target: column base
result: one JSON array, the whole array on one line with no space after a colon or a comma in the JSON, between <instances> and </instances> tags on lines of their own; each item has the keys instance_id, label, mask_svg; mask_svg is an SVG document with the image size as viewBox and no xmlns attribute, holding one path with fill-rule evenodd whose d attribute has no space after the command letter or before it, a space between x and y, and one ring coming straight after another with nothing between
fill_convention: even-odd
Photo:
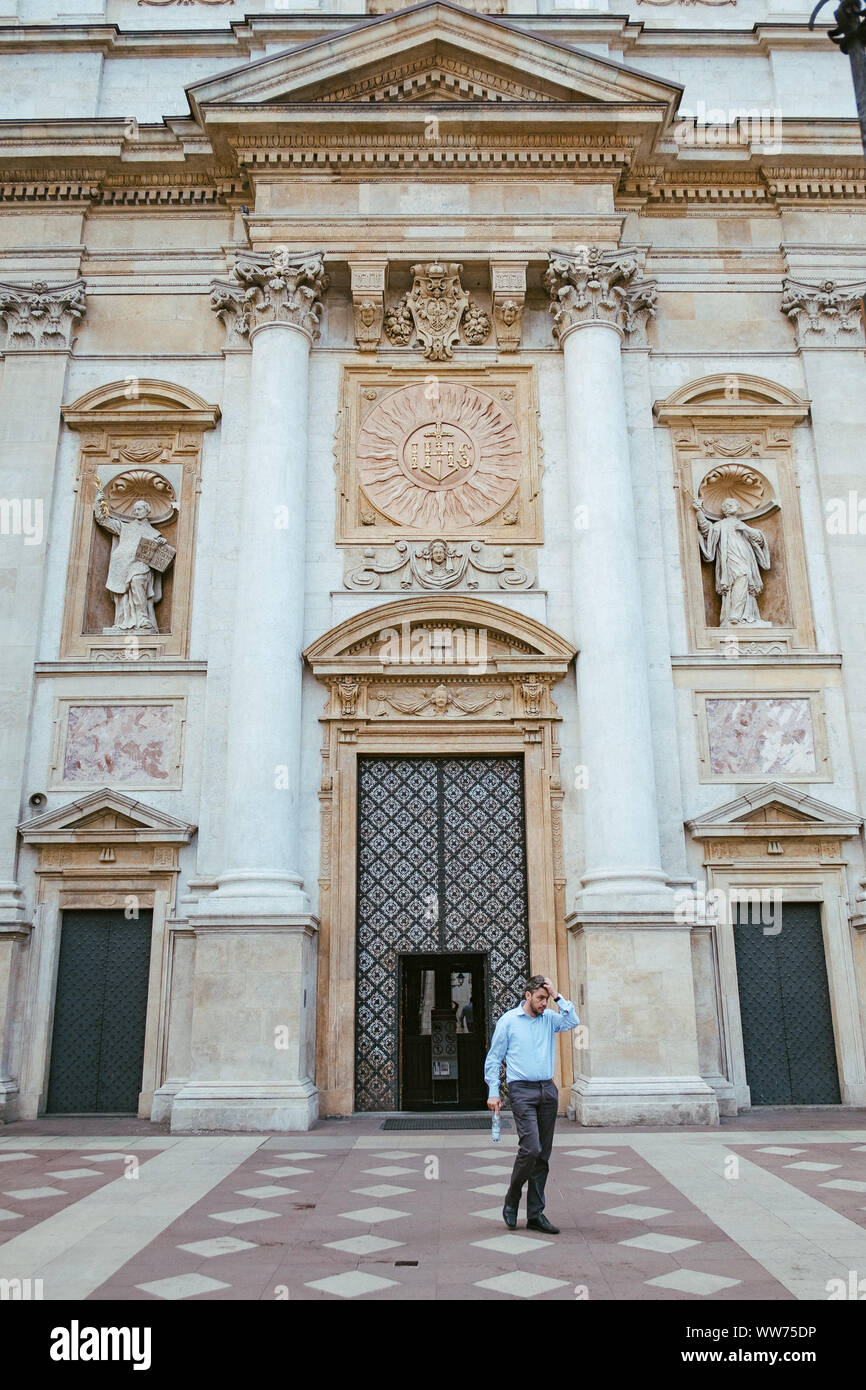
<instances>
[{"instance_id":1,"label":"column base","mask_svg":"<svg viewBox=\"0 0 866 1390\"><path fill-rule=\"evenodd\" d=\"M719 1104L714 1090L699 1076L577 1078L572 1088L568 1114L583 1126L609 1127L702 1125L719 1125Z\"/></svg>"},{"instance_id":2,"label":"column base","mask_svg":"<svg viewBox=\"0 0 866 1390\"><path fill-rule=\"evenodd\" d=\"M277 1085L186 1085L175 1095L171 1108L171 1134L195 1134L217 1131L259 1133L271 1131L284 1132L306 1132L314 1126L318 1118L318 1092L311 1080Z\"/></svg>"},{"instance_id":3,"label":"column base","mask_svg":"<svg viewBox=\"0 0 866 1390\"><path fill-rule=\"evenodd\" d=\"M602 869L587 875L581 879L582 888L575 897L574 914L581 919L598 913L610 914L614 920L623 921L647 913L674 913L674 892L666 875L651 868L643 868L629 872Z\"/></svg>"},{"instance_id":4,"label":"column base","mask_svg":"<svg viewBox=\"0 0 866 1390\"><path fill-rule=\"evenodd\" d=\"M200 899L197 905L190 908L189 916L193 925L196 918L211 919L257 920L309 915L311 907L309 897L304 891L301 877L290 872L262 870L238 870L224 873L219 878L216 891Z\"/></svg>"},{"instance_id":5,"label":"column base","mask_svg":"<svg viewBox=\"0 0 866 1390\"><path fill-rule=\"evenodd\" d=\"M168 1080L154 1092L149 1119L153 1122L158 1123L170 1120L173 1102L178 1093L187 1083L182 1080Z\"/></svg>"}]
</instances>

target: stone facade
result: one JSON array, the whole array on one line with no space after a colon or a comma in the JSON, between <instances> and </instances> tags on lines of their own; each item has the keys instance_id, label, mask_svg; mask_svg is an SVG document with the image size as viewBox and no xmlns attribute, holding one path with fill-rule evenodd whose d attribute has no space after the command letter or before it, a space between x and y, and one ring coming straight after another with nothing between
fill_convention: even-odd
<instances>
[{"instance_id":1,"label":"stone facade","mask_svg":"<svg viewBox=\"0 0 866 1390\"><path fill-rule=\"evenodd\" d=\"M866 655L866 337L866 179L847 64L802 10L762 0L636 2L629 16L569 4L333 4L245 16L232 1L102 0L79 17L22 0L1 0L5 136L0 157L2 568L7 604L0 795L0 1116L31 1118L45 1112L63 912L140 907L154 915L139 1112L176 1129L299 1129L354 1108L357 758L517 755L523 759L530 961L576 1001L585 1027L556 1064L564 1107L583 1125L712 1122L750 1104L730 901L743 891L820 904L841 1101L866 1105Z\"/></svg>"}]
</instances>

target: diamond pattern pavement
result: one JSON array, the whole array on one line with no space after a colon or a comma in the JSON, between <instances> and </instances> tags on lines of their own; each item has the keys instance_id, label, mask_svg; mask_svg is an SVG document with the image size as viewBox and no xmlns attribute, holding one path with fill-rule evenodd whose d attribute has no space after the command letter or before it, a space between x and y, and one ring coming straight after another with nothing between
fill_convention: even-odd
<instances>
[{"instance_id":1,"label":"diamond pattern pavement","mask_svg":"<svg viewBox=\"0 0 866 1390\"><path fill-rule=\"evenodd\" d=\"M209 1187L176 1204L176 1216L143 1232L137 1249L120 1257L107 1277L96 1277L83 1296L95 1300L305 1300L542 1300L609 1299L728 1301L763 1299L790 1300L799 1296L793 1254L788 1269L777 1239L787 1191L804 1203L838 1246L841 1277L861 1259L856 1239L862 1239L866 1269L866 1226L863 1129L846 1133L779 1132L780 1144L767 1143L770 1135L706 1134L717 1149L749 1159L739 1179L723 1185L729 1201L749 1212L747 1236L731 1235L731 1222L714 1222L686 1179L692 1148L677 1133L651 1134L654 1147L637 1134L606 1135L608 1147L575 1146L571 1127L560 1121L547 1188L547 1213L562 1233L551 1240L525 1230L525 1203L515 1232L508 1232L500 1214L506 1181L478 1184L479 1176L508 1176L517 1141L507 1134L500 1146L479 1146L478 1135L435 1132L407 1137L401 1148L388 1148L366 1125L362 1141L343 1125L338 1135L326 1125L316 1150L250 1135L232 1159L233 1136L207 1140L230 1158ZM27 1277L26 1244L61 1218L115 1193L120 1201L142 1190L152 1153L140 1153L139 1183L123 1182L133 1143L112 1152L74 1148L13 1147L12 1136L0 1133L0 1159L9 1161L0 1220L0 1277ZM759 1168L780 1184L776 1225L765 1234L748 1185ZM188 1181L197 1139L170 1138L162 1149L191 1159L177 1164L176 1184ZM95 1221L93 1235L80 1238L81 1259L101 1228ZM658 1164L656 1151L679 1156L676 1164ZM50 1184L50 1175L71 1184L68 1192ZM790 1217L792 1251L801 1234ZM627 1173L629 1182L596 1181ZM294 1187L266 1181L291 1176Z\"/></svg>"}]
</instances>

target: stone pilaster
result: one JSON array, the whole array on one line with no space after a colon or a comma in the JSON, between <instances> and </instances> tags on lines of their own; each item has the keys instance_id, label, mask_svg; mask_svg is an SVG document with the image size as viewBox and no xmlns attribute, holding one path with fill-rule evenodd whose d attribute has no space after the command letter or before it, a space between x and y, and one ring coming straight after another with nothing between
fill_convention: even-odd
<instances>
[{"instance_id":1,"label":"stone pilaster","mask_svg":"<svg viewBox=\"0 0 866 1390\"><path fill-rule=\"evenodd\" d=\"M8 1027L23 983L17 970L29 928L23 892L17 880L18 844L15 830L28 794L45 788L23 786L34 663L41 622L49 509L53 491L61 408L74 330L85 313L84 280L54 287L40 281L32 284L0 284L0 320L3 326L4 369L0 389L0 470L8 513L0 543L5 557L1 566L15 582L5 605L3 662L0 671L0 705L4 711L0 736L0 1029L0 1111L15 1109L18 1061L12 1052Z\"/></svg>"},{"instance_id":2,"label":"stone pilaster","mask_svg":"<svg viewBox=\"0 0 866 1390\"><path fill-rule=\"evenodd\" d=\"M814 450L814 481L824 529L823 545L832 593L846 598L834 605L838 645L850 689L862 689L866 678L862 616L866 608L866 567L863 562L866 479L863 444L866 437L866 337L862 296L866 293L866 279L844 283L830 277L833 271L832 253L784 247L787 263L797 274L784 280L780 307L793 324L804 381L803 395L810 401L811 447L797 463L801 484L812 470L811 455ZM866 786L866 740L856 730L851 744L858 785ZM864 259L861 253L858 269L863 273Z\"/></svg>"},{"instance_id":3,"label":"stone pilaster","mask_svg":"<svg viewBox=\"0 0 866 1390\"><path fill-rule=\"evenodd\" d=\"M563 349L567 448L574 533L572 568L581 763L584 769L585 862L574 912L569 916L571 977L585 983L586 1001L581 1011L589 1046L575 1051L576 1076L570 1105L581 1124L714 1122L719 1116L714 1092L700 1076L689 936L674 920L672 896L661 863L642 579L639 562L621 345L624 337L642 336L656 304L654 284L640 279L640 253L589 247L577 258L553 253L545 279L551 298L555 339Z\"/></svg>"},{"instance_id":4,"label":"stone pilaster","mask_svg":"<svg viewBox=\"0 0 866 1390\"><path fill-rule=\"evenodd\" d=\"M307 1129L317 1116L316 1091L309 1072L315 1016L315 924L298 867L301 694L310 347L316 336L327 279L320 253L296 255L279 249L267 258L246 256L236 266L238 282L215 285L211 303L234 339L248 339L251 353L245 480L241 511L228 716L225 847L216 891L200 899L188 916L197 938L191 1076L172 1104L172 1128L179 1133L205 1129Z\"/></svg>"}]
</instances>

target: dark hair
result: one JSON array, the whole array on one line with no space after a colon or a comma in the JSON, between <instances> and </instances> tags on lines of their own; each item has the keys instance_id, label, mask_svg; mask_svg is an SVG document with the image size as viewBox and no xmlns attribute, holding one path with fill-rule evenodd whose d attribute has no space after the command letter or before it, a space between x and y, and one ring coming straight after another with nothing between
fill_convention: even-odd
<instances>
[{"instance_id":1,"label":"dark hair","mask_svg":"<svg viewBox=\"0 0 866 1390\"><path fill-rule=\"evenodd\" d=\"M535 975L527 979L524 988L524 995L528 992L532 993L541 988L545 988L545 977L539 975Z\"/></svg>"}]
</instances>

